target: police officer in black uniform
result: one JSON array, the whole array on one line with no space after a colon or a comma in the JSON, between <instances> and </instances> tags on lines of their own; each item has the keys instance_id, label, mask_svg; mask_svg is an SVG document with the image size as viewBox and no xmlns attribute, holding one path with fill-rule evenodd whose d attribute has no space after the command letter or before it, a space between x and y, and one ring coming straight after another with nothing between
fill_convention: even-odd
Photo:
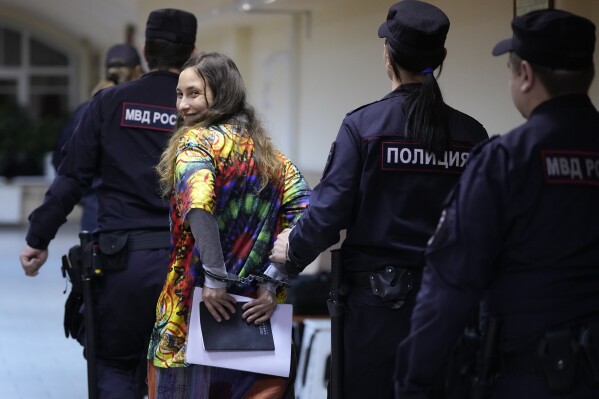
<instances>
[{"instance_id":1,"label":"police officer in black uniform","mask_svg":"<svg viewBox=\"0 0 599 399\"><path fill-rule=\"evenodd\" d=\"M139 79L143 73L140 56L136 48L128 44L118 44L111 47L107 52L105 59L105 74L92 91L92 96L98 91L104 88L128 81ZM72 136L82 117L86 108L91 100L90 98L78 106L72 114L68 122L61 131L54 149L52 157L52 164L56 172L62 160L62 147ZM82 196L80 203L82 208L81 225L81 230L95 231L97 227L97 219L98 203L96 193L96 188L99 184L99 179L93 181L91 188Z\"/></svg>"},{"instance_id":2,"label":"police officer in black uniform","mask_svg":"<svg viewBox=\"0 0 599 399\"><path fill-rule=\"evenodd\" d=\"M343 324L344 358L342 399L392 398L396 346L409 330L409 319L419 282L424 248L435 228L444 198L458 180L472 145L488 137L486 131L477 121L445 104L433 72L442 65L446 55L444 45L449 26L449 18L439 9L429 4L414 0L404 0L390 7L387 18L377 32L385 41L383 55L393 90L382 99L354 110L345 117L331 149L322 179L311 194L309 207L291 232L282 232L276 242L271 260L285 263L285 273L298 274L323 251L340 240L340 230L347 229L341 252L343 276L349 287Z\"/></svg>"},{"instance_id":3,"label":"police officer in black uniform","mask_svg":"<svg viewBox=\"0 0 599 399\"><path fill-rule=\"evenodd\" d=\"M398 351L398 399L429 397L434 381L476 303L483 298L481 321L497 320L495 354L483 358L499 360L493 365L481 361L481 366L498 376L490 390L493 398L598 398L599 300L597 289L599 282L599 115L587 94L594 76L593 55L595 44L595 27L591 21L561 10L541 10L515 18L512 23L513 37L497 44L493 51L494 56L509 52L510 85L514 104L527 121L507 134L493 139L473 150L467 166L442 215L439 227L426 252L424 277L413 314L411 332Z\"/></svg>"},{"instance_id":4,"label":"police officer in black uniform","mask_svg":"<svg viewBox=\"0 0 599 399\"><path fill-rule=\"evenodd\" d=\"M30 226L26 238L27 245L21 253L20 260L27 276L35 276L47 258L49 243L97 174L103 180L97 190L99 205L98 213L100 264L103 271L95 309L98 365L98 398L141 398L134 376L140 362L145 362L148 341L154 321L156 302L164 281L168 265L169 249L168 204L161 196L154 168L169 138L176 119L175 95L179 69L195 49L197 23L194 14L174 9L162 9L151 12L147 21L144 54L150 71L138 80L121 84L101 91L94 96L72 138L66 143L58 174L46 194L43 204L29 215Z\"/></svg>"}]
</instances>

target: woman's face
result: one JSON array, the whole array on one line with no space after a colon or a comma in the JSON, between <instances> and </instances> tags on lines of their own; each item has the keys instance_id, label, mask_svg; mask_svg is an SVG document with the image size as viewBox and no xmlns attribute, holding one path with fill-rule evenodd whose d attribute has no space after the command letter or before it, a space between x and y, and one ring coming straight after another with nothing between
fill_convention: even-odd
<instances>
[{"instance_id":1,"label":"woman's face","mask_svg":"<svg viewBox=\"0 0 599 399\"><path fill-rule=\"evenodd\" d=\"M212 91L210 87L206 85L204 80L199 76L193 68L190 67L185 69L180 73L177 88L176 87L177 99L176 106L186 123L192 118L198 114L206 110L212 104L214 100Z\"/></svg>"}]
</instances>

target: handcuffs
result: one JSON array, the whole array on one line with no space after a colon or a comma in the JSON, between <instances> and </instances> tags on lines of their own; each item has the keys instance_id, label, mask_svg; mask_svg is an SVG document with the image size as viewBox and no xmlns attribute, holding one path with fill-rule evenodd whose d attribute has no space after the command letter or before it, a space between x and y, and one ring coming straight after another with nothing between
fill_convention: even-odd
<instances>
[{"instance_id":1,"label":"handcuffs","mask_svg":"<svg viewBox=\"0 0 599 399\"><path fill-rule=\"evenodd\" d=\"M228 273L226 277L217 275L205 269L204 268L204 273L208 276L218 281L223 282L230 284L241 285L247 285L254 281L260 284L266 284L270 283L276 286L282 286L288 288L291 286L288 280L278 280L264 274L257 275L251 274L246 277L241 277Z\"/></svg>"}]
</instances>

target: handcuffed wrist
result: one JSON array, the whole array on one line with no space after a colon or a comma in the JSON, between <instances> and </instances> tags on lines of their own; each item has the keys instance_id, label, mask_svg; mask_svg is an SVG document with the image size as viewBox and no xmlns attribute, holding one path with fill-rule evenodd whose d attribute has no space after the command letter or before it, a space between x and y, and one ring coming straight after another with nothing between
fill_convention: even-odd
<instances>
[{"instance_id":1,"label":"handcuffed wrist","mask_svg":"<svg viewBox=\"0 0 599 399\"><path fill-rule=\"evenodd\" d=\"M227 288L228 283L224 281L220 281L212 277L205 273L204 287L209 288L217 289L218 288ZM206 265L202 265L203 269L206 270L215 275L226 277L226 270L223 264L222 269L218 267L218 270L213 270L216 268L207 267Z\"/></svg>"},{"instance_id":2,"label":"handcuffed wrist","mask_svg":"<svg viewBox=\"0 0 599 399\"><path fill-rule=\"evenodd\" d=\"M283 282L287 281L287 275L284 271L282 265L271 261L268 266L264 273L264 275L270 278L279 282ZM273 282L267 282L260 284L271 292L276 294L277 286L278 285Z\"/></svg>"},{"instance_id":3,"label":"handcuffed wrist","mask_svg":"<svg viewBox=\"0 0 599 399\"><path fill-rule=\"evenodd\" d=\"M264 273L267 276L275 280L282 281L286 280L288 276L287 275L284 270L283 265L275 262L270 262L269 265Z\"/></svg>"},{"instance_id":4,"label":"handcuffed wrist","mask_svg":"<svg viewBox=\"0 0 599 399\"><path fill-rule=\"evenodd\" d=\"M221 288L226 288L228 284L225 282L219 281L212 278L208 276L205 276L204 285L205 288L210 288L214 289Z\"/></svg>"},{"instance_id":5,"label":"handcuffed wrist","mask_svg":"<svg viewBox=\"0 0 599 399\"><path fill-rule=\"evenodd\" d=\"M277 286L273 283L268 282L260 285L265 288L270 292L274 294L276 294L276 292Z\"/></svg>"}]
</instances>

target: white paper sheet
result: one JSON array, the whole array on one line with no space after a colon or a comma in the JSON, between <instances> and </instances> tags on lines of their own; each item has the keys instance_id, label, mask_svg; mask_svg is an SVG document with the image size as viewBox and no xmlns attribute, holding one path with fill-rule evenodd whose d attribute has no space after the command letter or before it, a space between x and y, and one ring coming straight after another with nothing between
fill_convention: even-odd
<instances>
[{"instance_id":1,"label":"white paper sheet","mask_svg":"<svg viewBox=\"0 0 599 399\"><path fill-rule=\"evenodd\" d=\"M199 310L199 303L202 297L202 287L195 287L189 324L189 329L186 353L186 362L189 363L219 367L284 377L288 377L290 372L292 327L292 304L278 304L270 319L275 347L275 351L237 351L209 352L205 351L200 325ZM250 301L253 299L241 296L231 295L238 301Z\"/></svg>"}]
</instances>

